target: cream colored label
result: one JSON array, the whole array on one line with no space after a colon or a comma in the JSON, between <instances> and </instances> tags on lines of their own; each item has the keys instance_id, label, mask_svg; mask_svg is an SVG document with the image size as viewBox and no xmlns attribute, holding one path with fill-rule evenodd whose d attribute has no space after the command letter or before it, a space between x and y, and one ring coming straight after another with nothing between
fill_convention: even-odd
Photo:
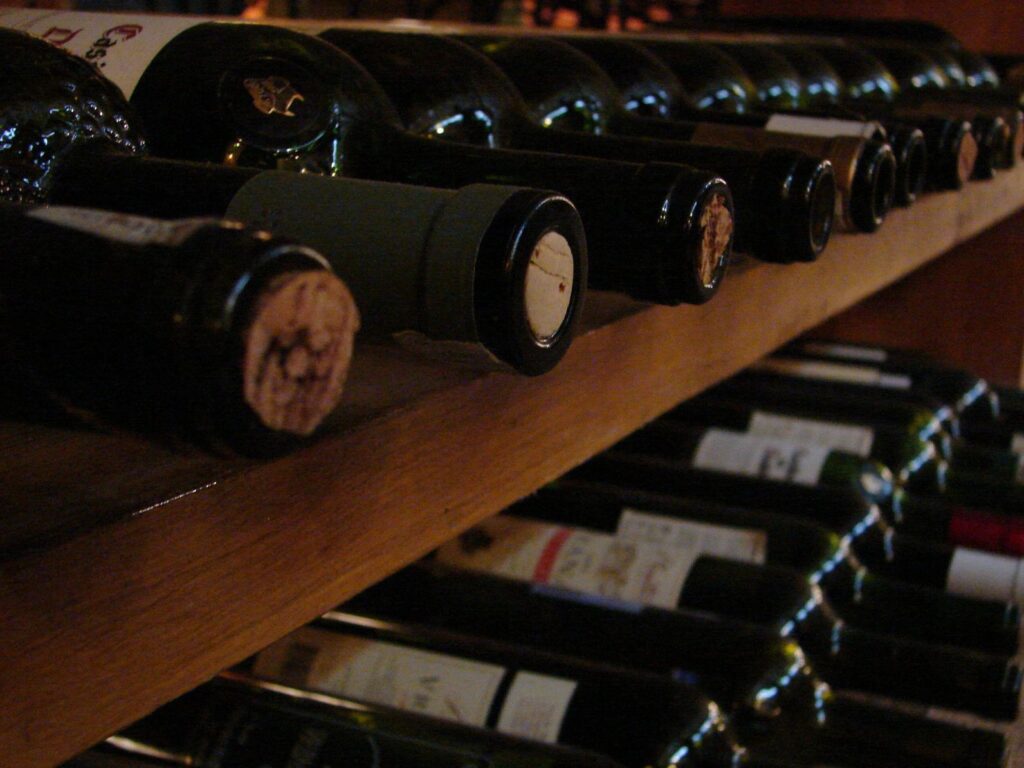
<instances>
[{"instance_id":1,"label":"cream colored label","mask_svg":"<svg viewBox=\"0 0 1024 768\"><path fill-rule=\"evenodd\" d=\"M152 244L174 246L179 245L200 228L216 223L215 219L201 218L185 219L168 221L86 208L54 206L32 209L27 216L74 230L133 245L148 245Z\"/></svg>"},{"instance_id":2,"label":"cream colored label","mask_svg":"<svg viewBox=\"0 0 1024 768\"><path fill-rule=\"evenodd\" d=\"M126 97L130 98L144 71L164 46L183 31L208 21L200 17L179 17L138 13L97 13L70 11L25 10L0 10L0 25L29 33L84 59L120 88Z\"/></svg>"},{"instance_id":3,"label":"cream colored label","mask_svg":"<svg viewBox=\"0 0 1024 768\"><path fill-rule=\"evenodd\" d=\"M860 138L870 138L880 133L881 128L878 123L846 120L834 118L818 118L794 115L773 114L765 124L764 129L771 132L788 133L821 137L850 136Z\"/></svg>"},{"instance_id":4,"label":"cream colored label","mask_svg":"<svg viewBox=\"0 0 1024 768\"><path fill-rule=\"evenodd\" d=\"M525 278L524 293L525 315L534 337L541 342L550 341L564 325L572 297L574 277L574 258L571 246L564 236L555 231L545 233L536 244L531 255Z\"/></svg>"},{"instance_id":5,"label":"cream colored label","mask_svg":"<svg viewBox=\"0 0 1024 768\"><path fill-rule=\"evenodd\" d=\"M1015 432L1012 437L1010 449L1013 453L1024 454L1024 433Z\"/></svg>"},{"instance_id":6,"label":"cream colored label","mask_svg":"<svg viewBox=\"0 0 1024 768\"><path fill-rule=\"evenodd\" d=\"M629 508L624 508L620 516L615 536L628 540L670 545L693 551L698 555L706 555L755 564L764 564L766 559L767 535L765 531L682 520Z\"/></svg>"},{"instance_id":7,"label":"cream colored label","mask_svg":"<svg viewBox=\"0 0 1024 768\"><path fill-rule=\"evenodd\" d=\"M974 598L1021 603L1024 598L1024 569L1020 558L988 553L965 548L957 548L951 561L947 575L946 588L950 593Z\"/></svg>"},{"instance_id":8,"label":"cream colored label","mask_svg":"<svg viewBox=\"0 0 1024 768\"><path fill-rule=\"evenodd\" d=\"M707 430L701 439L692 461L693 467L807 485L816 485L830 450L826 447L806 445L789 441L715 429Z\"/></svg>"},{"instance_id":9,"label":"cream colored label","mask_svg":"<svg viewBox=\"0 0 1024 768\"><path fill-rule=\"evenodd\" d=\"M822 446L855 454L866 458L870 453L874 437L874 430L859 426L785 416L755 411L752 415L746 433L753 435L778 438L795 442Z\"/></svg>"},{"instance_id":10,"label":"cream colored label","mask_svg":"<svg viewBox=\"0 0 1024 768\"><path fill-rule=\"evenodd\" d=\"M850 361L880 364L888 361L888 353L884 349L836 343L810 342L801 345L802 349L811 354L816 354Z\"/></svg>"},{"instance_id":11,"label":"cream colored label","mask_svg":"<svg viewBox=\"0 0 1024 768\"><path fill-rule=\"evenodd\" d=\"M594 531L550 525L507 516L498 516L485 521L465 535L441 547L437 553L437 561L454 567L479 571L537 584L547 584L575 591L668 608L676 608L687 574L700 553L670 545L626 540Z\"/></svg>"},{"instance_id":12,"label":"cream colored label","mask_svg":"<svg viewBox=\"0 0 1024 768\"><path fill-rule=\"evenodd\" d=\"M551 743L557 743L562 723L577 686L576 681L527 672L518 672L502 704L501 712L496 726L499 731L521 737Z\"/></svg>"},{"instance_id":13,"label":"cream colored label","mask_svg":"<svg viewBox=\"0 0 1024 768\"><path fill-rule=\"evenodd\" d=\"M296 686L478 726L484 726L498 688L506 673L505 667L407 647L308 627L299 630L272 645L258 655L254 668L254 675Z\"/></svg>"},{"instance_id":14,"label":"cream colored label","mask_svg":"<svg viewBox=\"0 0 1024 768\"><path fill-rule=\"evenodd\" d=\"M796 377L865 385L893 389L911 389L912 381L909 376L884 372L874 367L817 361L809 361L781 358L770 358L753 364L752 369Z\"/></svg>"}]
</instances>

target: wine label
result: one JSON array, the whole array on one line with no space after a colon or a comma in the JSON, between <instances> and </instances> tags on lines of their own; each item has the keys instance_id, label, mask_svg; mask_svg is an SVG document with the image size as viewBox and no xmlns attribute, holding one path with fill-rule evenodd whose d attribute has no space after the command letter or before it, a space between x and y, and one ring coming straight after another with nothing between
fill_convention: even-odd
<instances>
[{"instance_id":1,"label":"wine label","mask_svg":"<svg viewBox=\"0 0 1024 768\"><path fill-rule=\"evenodd\" d=\"M506 667L385 642L306 627L295 632L261 652L256 659L253 672L257 676L292 685L480 727L486 726L499 688L507 673ZM501 703L496 728L504 733L551 743L557 743L561 725L577 686L574 680L521 671L516 673Z\"/></svg>"},{"instance_id":2,"label":"wine label","mask_svg":"<svg viewBox=\"0 0 1024 768\"><path fill-rule=\"evenodd\" d=\"M549 342L564 325L572 299L574 275L574 257L571 246L564 236L551 230L540 238L533 249L525 278L524 291L524 310L531 332L539 342Z\"/></svg>"},{"instance_id":3,"label":"wine label","mask_svg":"<svg viewBox=\"0 0 1024 768\"><path fill-rule=\"evenodd\" d=\"M507 671L504 667L379 641L310 628L302 628L267 648L258 655L253 670L255 675L287 684L483 727L498 689Z\"/></svg>"},{"instance_id":4,"label":"wine label","mask_svg":"<svg viewBox=\"0 0 1024 768\"><path fill-rule=\"evenodd\" d=\"M985 511L959 507L952 510L946 539L952 544L963 547L1008 555L1024 556L1024 519Z\"/></svg>"},{"instance_id":5,"label":"wine label","mask_svg":"<svg viewBox=\"0 0 1024 768\"><path fill-rule=\"evenodd\" d=\"M764 126L765 131L827 137L840 136L849 136L867 139L879 134L880 126L877 122L847 120L835 118L819 118L795 115L773 114Z\"/></svg>"},{"instance_id":6,"label":"wine label","mask_svg":"<svg viewBox=\"0 0 1024 768\"><path fill-rule=\"evenodd\" d=\"M909 376L884 372L875 367L816 361L809 361L781 358L770 358L756 363L750 368L757 370L795 377L864 385L892 389L906 390L911 388L912 380Z\"/></svg>"},{"instance_id":7,"label":"wine label","mask_svg":"<svg viewBox=\"0 0 1024 768\"><path fill-rule=\"evenodd\" d=\"M36 219L106 239L133 245L155 245L178 246L198 230L206 226L219 224L216 219L198 218L174 220L160 220L120 213L84 208L52 206L32 209L26 215Z\"/></svg>"},{"instance_id":8,"label":"wine label","mask_svg":"<svg viewBox=\"0 0 1024 768\"><path fill-rule=\"evenodd\" d=\"M576 681L527 672L518 672L503 702L496 727L501 732L525 738L551 743L557 743L563 720L577 686Z\"/></svg>"},{"instance_id":9,"label":"wine label","mask_svg":"<svg viewBox=\"0 0 1024 768\"><path fill-rule=\"evenodd\" d=\"M850 361L880 364L888 361L888 353L885 349L836 343L813 342L801 343L801 349L809 353Z\"/></svg>"},{"instance_id":10,"label":"wine label","mask_svg":"<svg viewBox=\"0 0 1024 768\"><path fill-rule=\"evenodd\" d=\"M790 417L756 411L752 414L747 430L747 434L784 439L801 443L818 445L866 457L870 454L874 438L874 432L870 428L854 425L836 423L810 419Z\"/></svg>"},{"instance_id":11,"label":"wine label","mask_svg":"<svg viewBox=\"0 0 1024 768\"><path fill-rule=\"evenodd\" d=\"M827 447L806 445L789 441L710 428L701 438L692 461L693 467L749 476L778 480L804 485L816 485L830 451Z\"/></svg>"},{"instance_id":12,"label":"wine label","mask_svg":"<svg viewBox=\"0 0 1024 768\"><path fill-rule=\"evenodd\" d=\"M144 71L164 46L186 29L205 23L207 19L135 13L100 13L17 9L13 10L0 10L0 26L10 27L36 36L85 60L120 88L126 97L130 98Z\"/></svg>"},{"instance_id":13,"label":"wine label","mask_svg":"<svg viewBox=\"0 0 1024 768\"><path fill-rule=\"evenodd\" d=\"M982 552L973 549L957 548L951 561L947 575L946 588L949 593L975 598L1021 603L1024 599L1024 569L1020 558Z\"/></svg>"},{"instance_id":14,"label":"wine label","mask_svg":"<svg viewBox=\"0 0 1024 768\"><path fill-rule=\"evenodd\" d=\"M484 522L439 549L436 556L439 562L453 567L483 572L536 584L548 584L580 592L666 608L676 608L687 574L700 553L669 545L626 540L594 531L550 525L506 516L498 516Z\"/></svg>"},{"instance_id":15,"label":"wine label","mask_svg":"<svg viewBox=\"0 0 1024 768\"><path fill-rule=\"evenodd\" d=\"M1024 433L1014 432L1012 436L1010 447L1011 452L1019 454L1024 454Z\"/></svg>"},{"instance_id":16,"label":"wine label","mask_svg":"<svg viewBox=\"0 0 1024 768\"><path fill-rule=\"evenodd\" d=\"M755 564L764 564L766 559L767 537L766 531L681 520L629 508L625 508L620 516L615 536L632 541L643 541L656 544L665 543L685 549L696 550L698 554L718 557Z\"/></svg>"}]
</instances>

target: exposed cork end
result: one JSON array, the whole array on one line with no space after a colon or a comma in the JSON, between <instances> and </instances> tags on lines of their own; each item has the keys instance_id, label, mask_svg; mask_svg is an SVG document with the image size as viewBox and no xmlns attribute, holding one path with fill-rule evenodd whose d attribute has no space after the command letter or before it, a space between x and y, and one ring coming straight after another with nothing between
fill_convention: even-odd
<instances>
[{"instance_id":1,"label":"exposed cork end","mask_svg":"<svg viewBox=\"0 0 1024 768\"><path fill-rule=\"evenodd\" d=\"M557 232L549 231L538 240L532 251L524 282L524 306L526 318L531 332L537 340L543 343L551 340L565 324L572 300L574 275L574 255L568 240Z\"/></svg>"},{"instance_id":2,"label":"exposed cork end","mask_svg":"<svg viewBox=\"0 0 1024 768\"><path fill-rule=\"evenodd\" d=\"M702 285L706 288L713 287L731 241L734 226L733 217L723 195L715 193L704 207L699 220L702 236L699 263L699 275Z\"/></svg>"},{"instance_id":3,"label":"exposed cork end","mask_svg":"<svg viewBox=\"0 0 1024 768\"><path fill-rule=\"evenodd\" d=\"M254 303L244 343L243 376L245 401L267 428L302 436L310 435L339 402L351 359L354 336L359 326L359 316L354 300L343 282L327 271L284 272L269 282Z\"/></svg>"},{"instance_id":4,"label":"exposed cork end","mask_svg":"<svg viewBox=\"0 0 1024 768\"><path fill-rule=\"evenodd\" d=\"M958 158L958 175L961 184L965 184L972 176L978 158L979 148L976 139L969 133L965 134L961 143Z\"/></svg>"}]
</instances>

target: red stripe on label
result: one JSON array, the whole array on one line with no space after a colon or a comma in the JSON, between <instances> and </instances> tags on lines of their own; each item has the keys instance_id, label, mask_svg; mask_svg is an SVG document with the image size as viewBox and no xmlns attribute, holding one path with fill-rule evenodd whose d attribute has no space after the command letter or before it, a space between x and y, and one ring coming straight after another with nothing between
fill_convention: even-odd
<instances>
[{"instance_id":1,"label":"red stripe on label","mask_svg":"<svg viewBox=\"0 0 1024 768\"><path fill-rule=\"evenodd\" d=\"M545 546L535 568L532 578L533 583L547 583L550 578L555 562L560 551L573 533L572 529L562 528L553 535Z\"/></svg>"},{"instance_id":2,"label":"red stripe on label","mask_svg":"<svg viewBox=\"0 0 1024 768\"><path fill-rule=\"evenodd\" d=\"M1024 519L1007 516L996 513L964 508L956 508L952 511L948 533L948 540L953 544L991 552L1019 556L1024 556Z\"/></svg>"}]
</instances>

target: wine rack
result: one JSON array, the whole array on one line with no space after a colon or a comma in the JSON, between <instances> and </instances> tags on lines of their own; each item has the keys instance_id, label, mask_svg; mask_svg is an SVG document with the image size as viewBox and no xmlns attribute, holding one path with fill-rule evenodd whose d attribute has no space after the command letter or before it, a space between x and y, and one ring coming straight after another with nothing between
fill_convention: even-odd
<instances>
[{"instance_id":1,"label":"wine rack","mask_svg":"<svg viewBox=\"0 0 1024 768\"><path fill-rule=\"evenodd\" d=\"M784 267L748 262L736 263L718 296L705 306L670 308L634 304L615 296L598 294L589 299L584 332L555 371L535 379L451 369L384 347L359 347L343 407L329 435L297 454L265 463L210 458L122 435L39 425L10 416L0 422L0 499L3 505L0 539L0 691L5 705L0 724L0 752L9 766L53 765L250 654L523 495L558 476L679 402L747 365L786 341L865 299L1024 207L1024 167L955 193L929 194L908 210L896 211L876 235L838 235L818 263Z\"/></svg>"}]
</instances>

